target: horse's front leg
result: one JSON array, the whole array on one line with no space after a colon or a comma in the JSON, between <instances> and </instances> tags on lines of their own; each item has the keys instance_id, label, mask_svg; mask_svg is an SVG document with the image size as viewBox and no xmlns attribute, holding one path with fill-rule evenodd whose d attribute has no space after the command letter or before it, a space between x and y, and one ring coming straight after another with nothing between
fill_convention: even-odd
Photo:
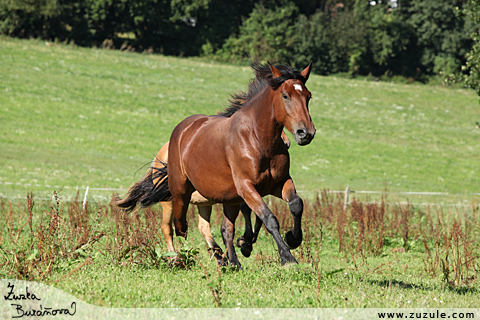
<instances>
[{"instance_id":1,"label":"horse's front leg","mask_svg":"<svg viewBox=\"0 0 480 320\"><path fill-rule=\"evenodd\" d=\"M248 180L236 183L237 190L246 203L260 218L269 233L271 233L276 243L281 260L282 265L289 263L297 263L296 259L292 255L289 248L283 240L280 234L278 221L266 204L251 182L250 183Z\"/></svg>"},{"instance_id":2,"label":"horse's front leg","mask_svg":"<svg viewBox=\"0 0 480 320\"><path fill-rule=\"evenodd\" d=\"M290 249L294 249L298 247L302 242L303 236L301 226L301 222L303 211L303 202L296 192L292 179L290 177L274 194L274 196L278 197L288 202L291 213L293 217L294 224L292 230L286 233L285 238L286 243Z\"/></svg>"},{"instance_id":3,"label":"horse's front leg","mask_svg":"<svg viewBox=\"0 0 480 320\"><path fill-rule=\"evenodd\" d=\"M251 216L252 209L245 203L240 205L240 209L244 217L245 224L245 228L244 235L238 238L236 245L241 248L242 254L246 257L250 256L253 249L252 244L254 243L253 238L254 240L254 233L252 229Z\"/></svg>"},{"instance_id":4,"label":"horse's front leg","mask_svg":"<svg viewBox=\"0 0 480 320\"><path fill-rule=\"evenodd\" d=\"M228 258L232 266L236 266L241 271L241 265L236 254L233 242L235 230L235 222L239 212L240 206L238 205L225 205L224 203L223 207L224 211L224 215L221 228L222 237L225 245L227 249Z\"/></svg>"}]
</instances>

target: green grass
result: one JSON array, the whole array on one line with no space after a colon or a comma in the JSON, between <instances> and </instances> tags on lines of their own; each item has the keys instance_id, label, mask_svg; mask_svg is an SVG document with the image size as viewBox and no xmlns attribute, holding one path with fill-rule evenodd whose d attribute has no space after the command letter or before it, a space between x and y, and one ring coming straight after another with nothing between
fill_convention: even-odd
<instances>
[{"instance_id":1,"label":"green grass","mask_svg":"<svg viewBox=\"0 0 480 320\"><path fill-rule=\"evenodd\" d=\"M0 183L0 193L6 196L23 195L33 189L37 195L47 196L54 190L45 186L108 188L126 188L143 175L144 169L134 177L136 170L148 163L167 140L176 124L189 115L197 113L214 114L225 107L230 93L246 89L252 73L249 68L220 64L198 59L186 59L57 45L47 46L43 41L27 41L1 37L0 42ZM475 128L475 121L480 120L480 107L473 91L426 85L409 85L315 76L308 81L308 88L313 94L311 114L317 129L317 136L307 147L291 146L292 167L291 172L298 190L308 196L322 189L338 190L350 186L351 190L430 191L457 194L446 197L428 198L428 202L447 203L462 201L470 202L480 183L478 164L480 130ZM74 192L65 189L64 195L70 197ZM108 195L97 190L90 195Z\"/></svg>"},{"instance_id":2,"label":"green grass","mask_svg":"<svg viewBox=\"0 0 480 320\"><path fill-rule=\"evenodd\" d=\"M219 64L199 59L186 59L57 45L46 46L44 42L19 40L1 37L0 45L0 197L24 196L32 190L37 198L50 197L56 189L64 201L75 195L75 188L98 188L126 188L143 175L146 169L137 170L149 162L168 138L175 125L189 115L197 113L214 114L225 107L230 93L246 89L252 74L250 68ZM416 231L411 250L397 254L394 249L402 246L401 236L395 234L379 255L368 255L353 262L352 257L338 252L339 240L333 223L311 229L311 239L294 252L301 265L281 268L273 240L262 231L251 258L240 258L245 272L235 272L227 268L218 275L214 261L210 260L204 241L192 223L188 243L199 250L199 259L209 274L209 281L198 264L188 271L144 263L137 264L128 259L121 260L103 249L117 237L115 223L110 220L98 227L108 234L84 256L68 254L68 258L57 260L47 276L34 278L55 286L88 302L103 306L130 307L216 307L209 284L219 291L223 307L473 307L478 306L478 281L470 287L452 287L446 284L440 272L432 276L425 271L425 254L417 227L426 223L425 209L417 208L411 226ZM406 85L312 75L307 86L314 96L309 108L317 129L317 136L307 147L291 146L292 176L300 193L309 198L322 189L344 189L347 185L353 190L425 191L448 192L448 196L426 198L409 196L410 200L443 203L475 203L480 183L478 164L480 130L475 128L475 121L480 120L480 107L473 91L429 85ZM6 201L0 210L2 250L20 250L21 246L11 241L17 231L25 240L30 236L25 215L18 214L24 203L13 201L11 212ZM93 189L89 194L91 204L89 225L94 226L95 212L104 212L112 192ZM452 215L459 214L463 223L478 240L477 209L440 209ZM0 278L20 276L10 269L12 256L4 252L0 256ZM51 204L38 200L32 219L37 225ZM220 242L220 216L213 220L213 235ZM93 262L66 276L85 261L90 255ZM11 230L7 221L11 218L19 219ZM244 229L241 221L237 226L237 235ZM400 196L390 196L390 201L402 200ZM161 234L159 230L155 236L161 245Z\"/></svg>"},{"instance_id":3,"label":"green grass","mask_svg":"<svg viewBox=\"0 0 480 320\"><path fill-rule=\"evenodd\" d=\"M366 251L349 250L340 252L336 223L341 206L333 206L333 213L309 203L304 219L304 244L292 252L300 264L281 267L273 238L262 229L250 258L244 258L237 249L244 270L240 273L228 267L217 270L215 259L211 260L206 244L197 229L193 212L189 212L190 228L188 240L183 244L175 239L176 249L189 247L198 250L197 262L189 269L172 268L163 263L157 264L142 255L136 246L127 245L129 241L137 241L147 233L152 235L153 246L163 254L166 250L160 230L145 229L145 224L139 230L134 218L128 222L129 233L115 223L114 212L106 207L91 206L88 211L88 222L83 226L91 226L91 236L100 232L106 233L98 242L83 246L79 255L73 249L84 229L71 223L80 215L81 202L48 206L45 202L37 201L32 211L33 222L32 233L28 225L28 211L23 201L11 204L1 201L0 206L0 230L2 237L0 252L0 278L18 278L34 280L54 286L88 303L108 307L164 308L218 307L211 293L214 289L223 308L313 308L467 308L478 307L479 284L478 279L478 247L472 257L476 260L477 271L471 270L467 273L475 280L466 284L448 285L440 269L433 273L426 270L426 255L422 240L427 240L431 248L435 247L433 239L438 231L422 236L418 228L429 228L428 213L419 209L411 210L409 221L409 250L403 250L402 228L395 227L395 207L388 207L385 215L384 244L381 254L370 254ZM463 211L457 213L463 223L461 229L470 236L464 240L478 242L478 212ZM450 231L454 215L432 209L434 224ZM212 216L213 236L220 242L221 210L216 210ZM50 233L50 227L56 211L61 218L54 233ZM42 261L43 253L56 251L56 258ZM280 222L289 212L277 206ZM348 244L356 244L359 235L349 236L347 231ZM437 249L443 260L445 251L439 242ZM241 220L237 225L237 236L244 230ZM346 230L356 230L355 222L350 221ZM68 213L76 205L76 217ZM49 234L55 234L63 240L49 238ZM196 254L190 250L187 254L191 260ZM292 224L282 223L283 232ZM147 221L141 212L139 220ZM455 247L464 253L464 246ZM453 280L453 271L451 271L449 280ZM90 258L91 264L83 263ZM376 236L375 232L367 237Z\"/></svg>"}]
</instances>

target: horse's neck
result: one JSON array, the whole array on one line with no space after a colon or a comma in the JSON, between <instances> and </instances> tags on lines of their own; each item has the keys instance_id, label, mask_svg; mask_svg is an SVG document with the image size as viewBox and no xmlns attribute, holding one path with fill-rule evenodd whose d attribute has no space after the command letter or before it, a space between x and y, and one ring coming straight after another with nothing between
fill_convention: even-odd
<instances>
[{"instance_id":1,"label":"horse's neck","mask_svg":"<svg viewBox=\"0 0 480 320\"><path fill-rule=\"evenodd\" d=\"M251 103L247 111L250 112L252 131L257 137L262 148L267 151L275 152L278 143L282 143L281 134L284 126L276 121L274 109L274 103L269 94L270 87L267 87L257 95Z\"/></svg>"}]
</instances>

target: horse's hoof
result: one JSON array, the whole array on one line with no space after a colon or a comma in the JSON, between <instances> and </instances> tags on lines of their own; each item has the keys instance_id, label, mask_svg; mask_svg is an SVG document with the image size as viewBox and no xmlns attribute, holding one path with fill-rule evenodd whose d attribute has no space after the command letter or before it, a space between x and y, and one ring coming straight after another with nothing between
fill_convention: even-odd
<instances>
[{"instance_id":1,"label":"horse's hoof","mask_svg":"<svg viewBox=\"0 0 480 320\"><path fill-rule=\"evenodd\" d=\"M244 243L244 237L242 236L238 238L236 242L236 246L240 248L241 248Z\"/></svg>"},{"instance_id":2,"label":"horse's hoof","mask_svg":"<svg viewBox=\"0 0 480 320\"><path fill-rule=\"evenodd\" d=\"M228 266L228 260L227 258L223 256L223 253L219 254L217 251L214 255L215 258L217 262L217 265L221 267Z\"/></svg>"},{"instance_id":3,"label":"horse's hoof","mask_svg":"<svg viewBox=\"0 0 480 320\"><path fill-rule=\"evenodd\" d=\"M298 264L298 261L295 259L291 260L282 260L282 267L287 267L292 266Z\"/></svg>"},{"instance_id":4,"label":"horse's hoof","mask_svg":"<svg viewBox=\"0 0 480 320\"><path fill-rule=\"evenodd\" d=\"M220 261L218 261L219 266L222 267L227 267L228 265L228 259L225 258Z\"/></svg>"},{"instance_id":5,"label":"horse's hoof","mask_svg":"<svg viewBox=\"0 0 480 320\"><path fill-rule=\"evenodd\" d=\"M224 267L228 266L228 260L226 259L219 258L221 259L216 258L217 264L220 267Z\"/></svg>"},{"instance_id":6,"label":"horse's hoof","mask_svg":"<svg viewBox=\"0 0 480 320\"><path fill-rule=\"evenodd\" d=\"M250 257L251 253L253 249L252 245L244 242L241 246L241 252L243 256L247 258Z\"/></svg>"},{"instance_id":7,"label":"horse's hoof","mask_svg":"<svg viewBox=\"0 0 480 320\"><path fill-rule=\"evenodd\" d=\"M298 261L293 257L294 256L290 254L286 257L281 257L281 262L282 266L286 266L296 264L298 264Z\"/></svg>"},{"instance_id":8,"label":"horse's hoof","mask_svg":"<svg viewBox=\"0 0 480 320\"><path fill-rule=\"evenodd\" d=\"M286 233L285 237L285 241L287 245L290 249L295 249L300 246L300 245L302 242L302 238L299 239L295 238L292 232L293 231L290 231Z\"/></svg>"}]
</instances>

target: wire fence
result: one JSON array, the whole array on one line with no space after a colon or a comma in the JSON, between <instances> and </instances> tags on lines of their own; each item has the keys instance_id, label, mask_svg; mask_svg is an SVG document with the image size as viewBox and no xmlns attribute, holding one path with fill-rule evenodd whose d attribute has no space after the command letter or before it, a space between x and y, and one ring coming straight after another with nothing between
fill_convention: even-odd
<instances>
[{"instance_id":1,"label":"wire fence","mask_svg":"<svg viewBox=\"0 0 480 320\"><path fill-rule=\"evenodd\" d=\"M73 200L77 193L84 196L84 201L102 202L109 201L114 193L123 194L127 192L127 188L100 187L80 186L65 186L42 184L16 183L0 181L0 185L11 186L17 186L43 188L40 193L45 194L51 191L46 189L53 189L65 191L74 191L75 195L71 193L67 194L62 194L60 197L63 201L68 202ZM480 193L460 193L438 192L434 192L396 191L392 192L388 191L360 190L352 190L348 187L344 190L326 190L327 193L336 194L346 194L345 205L350 204L349 198L350 194L368 195L403 196L443 196L472 197L480 196ZM404 201L405 202L395 201L388 204L407 204L423 206L431 205L461 207L475 207L479 206L478 202L469 204L465 203L438 203L426 202L416 203ZM6 194L0 191L0 198L9 199L27 199L27 197L19 195L17 190L16 194ZM35 197L36 200L48 201L53 199L53 195L50 197ZM300 194L306 194L312 192L301 190L296 190ZM104 192L112 192L108 196Z\"/></svg>"}]
</instances>

